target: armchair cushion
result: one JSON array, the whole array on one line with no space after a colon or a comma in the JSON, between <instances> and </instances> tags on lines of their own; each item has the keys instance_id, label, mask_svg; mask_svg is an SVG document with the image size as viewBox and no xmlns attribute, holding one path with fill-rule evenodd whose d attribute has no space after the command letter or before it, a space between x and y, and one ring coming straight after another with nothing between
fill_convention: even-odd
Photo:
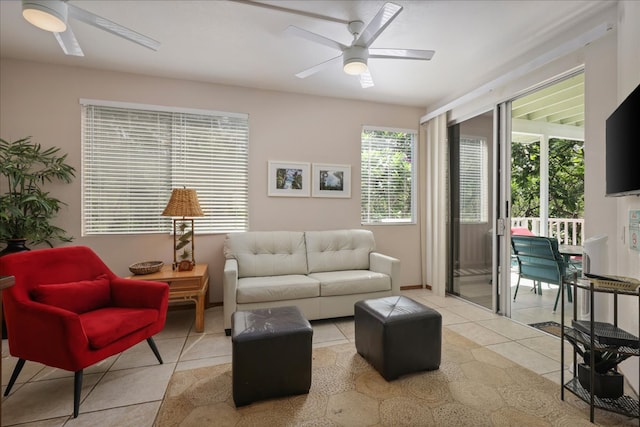
<instances>
[{"instance_id":1,"label":"armchair cushion","mask_svg":"<svg viewBox=\"0 0 640 427\"><path fill-rule=\"evenodd\" d=\"M154 323L159 319L159 310L147 308L130 308L108 307L84 313L80 315L80 321L85 332L91 348L95 350L102 348L125 337L130 334Z\"/></svg>"},{"instance_id":2,"label":"armchair cushion","mask_svg":"<svg viewBox=\"0 0 640 427\"><path fill-rule=\"evenodd\" d=\"M79 314L105 307L111 305L110 284L107 275L101 275L93 280L86 280L57 284L40 284L35 286L31 291L31 297L36 301L45 304L54 306Z\"/></svg>"}]
</instances>

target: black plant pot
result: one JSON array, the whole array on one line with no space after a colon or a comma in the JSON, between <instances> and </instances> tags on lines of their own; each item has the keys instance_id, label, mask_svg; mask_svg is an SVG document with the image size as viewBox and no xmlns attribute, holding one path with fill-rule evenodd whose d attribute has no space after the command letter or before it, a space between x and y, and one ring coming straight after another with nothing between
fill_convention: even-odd
<instances>
[{"instance_id":1,"label":"black plant pot","mask_svg":"<svg viewBox=\"0 0 640 427\"><path fill-rule=\"evenodd\" d=\"M30 250L26 245L26 239L10 239L6 241L7 245L0 253L0 257L6 255L13 253L21 252Z\"/></svg>"},{"instance_id":2,"label":"black plant pot","mask_svg":"<svg viewBox=\"0 0 640 427\"><path fill-rule=\"evenodd\" d=\"M595 378L593 391L594 395L603 398L610 398L615 399L621 397L624 392L624 375L612 370L605 373L601 373L595 372ZM590 391L590 375L591 371L590 366L580 363L578 366L578 378L580 383L585 390Z\"/></svg>"}]
</instances>

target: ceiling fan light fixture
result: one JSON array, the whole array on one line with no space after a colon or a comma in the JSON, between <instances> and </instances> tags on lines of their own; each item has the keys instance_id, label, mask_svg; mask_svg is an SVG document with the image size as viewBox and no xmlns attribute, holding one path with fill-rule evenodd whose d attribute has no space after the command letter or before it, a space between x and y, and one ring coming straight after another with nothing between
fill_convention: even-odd
<instances>
[{"instance_id":1,"label":"ceiling fan light fixture","mask_svg":"<svg viewBox=\"0 0 640 427\"><path fill-rule=\"evenodd\" d=\"M343 69L345 73L352 75L359 75L364 73L368 71L367 61L368 57L368 49L358 46L353 46L343 52Z\"/></svg>"},{"instance_id":2,"label":"ceiling fan light fixture","mask_svg":"<svg viewBox=\"0 0 640 427\"><path fill-rule=\"evenodd\" d=\"M47 31L58 33L66 31L67 27L67 17L68 13L67 4L62 1L22 0L23 16L28 22L37 27Z\"/></svg>"},{"instance_id":3,"label":"ceiling fan light fixture","mask_svg":"<svg viewBox=\"0 0 640 427\"><path fill-rule=\"evenodd\" d=\"M352 75L359 75L365 73L368 69L367 63L359 59L354 59L349 62L345 61L343 69L345 73Z\"/></svg>"}]
</instances>

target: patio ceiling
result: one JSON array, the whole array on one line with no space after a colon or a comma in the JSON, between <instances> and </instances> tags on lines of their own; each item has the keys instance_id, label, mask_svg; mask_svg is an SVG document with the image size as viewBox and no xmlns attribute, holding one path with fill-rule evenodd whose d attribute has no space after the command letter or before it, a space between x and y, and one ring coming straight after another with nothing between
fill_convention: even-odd
<instances>
[{"instance_id":1,"label":"patio ceiling","mask_svg":"<svg viewBox=\"0 0 640 427\"><path fill-rule=\"evenodd\" d=\"M513 101L512 106L513 131L512 138L513 142L528 143L538 141L541 135L548 135L552 137L564 137L568 139L584 139L579 137L584 131L584 72L546 87Z\"/></svg>"}]
</instances>

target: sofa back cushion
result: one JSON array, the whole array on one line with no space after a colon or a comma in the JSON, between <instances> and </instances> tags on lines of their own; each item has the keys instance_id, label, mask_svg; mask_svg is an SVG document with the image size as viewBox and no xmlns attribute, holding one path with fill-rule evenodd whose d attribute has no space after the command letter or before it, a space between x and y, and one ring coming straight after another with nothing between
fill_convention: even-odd
<instances>
[{"instance_id":1,"label":"sofa back cushion","mask_svg":"<svg viewBox=\"0 0 640 427\"><path fill-rule=\"evenodd\" d=\"M307 260L310 273L318 272L369 269L369 255L375 248L375 241L371 230L351 230L309 231L305 233L307 249Z\"/></svg>"},{"instance_id":2,"label":"sofa back cushion","mask_svg":"<svg viewBox=\"0 0 640 427\"><path fill-rule=\"evenodd\" d=\"M271 232L253 232L231 233L227 235L224 246L224 254L227 259L234 259L238 261L239 277L274 276L292 274L307 274L307 259L304 232L273 231Z\"/></svg>"}]
</instances>

